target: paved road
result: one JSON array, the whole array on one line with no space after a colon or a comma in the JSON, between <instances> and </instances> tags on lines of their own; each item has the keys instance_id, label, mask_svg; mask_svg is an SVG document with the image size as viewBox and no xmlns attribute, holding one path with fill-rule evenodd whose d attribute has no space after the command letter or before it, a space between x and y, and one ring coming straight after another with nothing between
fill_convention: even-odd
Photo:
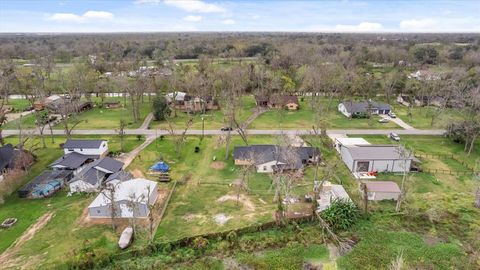
<instances>
[{"instance_id":1,"label":"paved road","mask_svg":"<svg viewBox=\"0 0 480 270\"><path fill-rule=\"evenodd\" d=\"M431 130L409 129L408 130L402 129L337 129L333 130L328 130L326 134L340 134L363 135L386 135L391 132L395 132L400 135L443 135L446 130L438 129ZM250 135L308 135L313 134L311 130L302 129L296 130L270 130L250 129L245 132ZM169 133L165 130L137 129L129 129L124 131L128 135L139 135L152 136L169 135ZM97 129L93 130L75 130L71 133L74 135L116 135L119 133L114 130L108 130ZM227 133L219 130L205 130L204 135L218 135ZM19 130L3 130L3 136L19 135ZM186 135L202 135L202 130L188 130ZM38 130L23 130L23 134L38 134ZM65 131L53 129L53 135L64 135ZM178 135L181 134L184 130L175 130L174 134ZM50 134L50 131L45 130L44 134ZM239 135L235 132L232 132L233 135Z\"/></svg>"}]
</instances>

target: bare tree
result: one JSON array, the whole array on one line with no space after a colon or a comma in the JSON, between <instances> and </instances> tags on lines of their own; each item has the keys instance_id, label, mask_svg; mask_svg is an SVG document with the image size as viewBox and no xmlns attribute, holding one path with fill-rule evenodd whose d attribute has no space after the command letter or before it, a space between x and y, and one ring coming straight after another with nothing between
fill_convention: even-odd
<instances>
[{"instance_id":1,"label":"bare tree","mask_svg":"<svg viewBox=\"0 0 480 270\"><path fill-rule=\"evenodd\" d=\"M405 199L406 195L406 189L405 184L407 180L408 182L409 176L411 158L414 154L405 148L404 144L403 146L398 146L397 149L398 154L401 161L400 165L403 170L402 173L402 180L400 189L401 191L397 201L396 208L396 212L399 212L401 208L402 201Z\"/></svg>"},{"instance_id":2,"label":"bare tree","mask_svg":"<svg viewBox=\"0 0 480 270\"><path fill-rule=\"evenodd\" d=\"M145 194L143 193L139 195L140 194L137 194L133 191L131 191L128 196L127 207L130 211L131 211L132 215L131 219L130 219L134 234L135 236L136 232L136 228L138 215L139 208L138 207L139 203L144 201L145 199Z\"/></svg>"},{"instance_id":3,"label":"bare tree","mask_svg":"<svg viewBox=\"0 0 480 270\"><path fill-rule=\"evenodd\" d=\"M120 140L121 153L125 151L124 143L125 137L125 133L126 121L123 119L121 119L119 123L119 127L118 132Z\"/></svg>"},{"instance_id":4,"label":"bare tree","mask_svg":"<svg viewBox=\"0 0 480 270\"><path fill-rule=\"evenodd\" d=\"M189 130L193 123L193 119L194 118L190 117L185 124L183 131L179 134L176 133L176 130L174 124L170 121L169 117L165 117L166 121L167 121L168 127L167 132L171 135L175 146L175 150L177 158L180 158L182 147L186 140L187 131Z\"/></svg>"}]
</instances>

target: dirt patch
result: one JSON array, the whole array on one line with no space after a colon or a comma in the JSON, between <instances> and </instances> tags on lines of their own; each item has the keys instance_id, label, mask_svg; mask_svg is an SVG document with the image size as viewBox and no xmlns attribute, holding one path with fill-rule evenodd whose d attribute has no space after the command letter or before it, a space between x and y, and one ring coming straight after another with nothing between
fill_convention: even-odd
<instances>
[{"instance_id":1,"label":"dirt patch","mask_svg":"<svg viewBox=\"0 0 480 270\"><path fill-rule=\"evenodd\" d=\"M434 236L428 235L427 235L423 237L424 243L429 246L434 246L443 241L439 238Z\"/></svg>"},{"instance_id":2,"label":"dirt patch","mask_svg":"<svg viewBox=\"0 0 480 270\"><path fill-rule=\"evenodd\" d=\"M219 161L215 161L210 164L210 168L216 169L217 170L221 170L225 168L226 164L225 162Z\"/></svg>"},{"instance_id":3,"label":"dirt patch","mask_svg":"<svg viewBox=\"0 0 480 270\"><path fill-rule=\"evenodd\" d=\"M138 169L135 169L131 171L131 174L136 178L145 178L143 172Z\"/></svg>"},{"instance_id":4,"label":"dirt patch","mask_svg":"<svg viewBox=\"0 0 480 270\"><path fill-rule=\"evenodd\" d=\"M23 244L32 239L37 232L44 227L53 216L54 212L48 212L40 217L35 224L31 225L11 246L0 255L0 265L7 267L9 266L9 263L18 251Z\"/></svg>"},{"instance_id":5,"label":"dirt patch","mask_svg":"<svg viewBox=\"0 0 480 270\"><path fill-rule=\"evenodd\" d=\"M197 219L202 219L206 216L198 214L193 214L189 213L191 214L187 214L182 217L185 221L189 222Z\"/></svg>"},{"instance_id":6,"label":"dirt patch","mask_svg":"<svg viewBox=\"0 0 480 270\"><path fill-rule=\"evenodd\" d=\"M241 195L238 198L238 202L242 203L247 210L250 211L255 211L255 207L254 203L250 200L251 199L243 194L239 194ZM237 202L237 196L235 195L225 195L216 200L218 201L216 202L224 202L229 200Z\"/></svg>"},{"instance_id":7,"label":"dirt patch","mask_svg":"<svg viewBox=\"0 0 480 270\"><path fill-rule=\"evenodd\" d=\"M214 218L215 222L220 225L223 225L229 220L233 218L231 216L227 216L223 213L221 213L214 216Z\"/></svg>"}]
</instances>

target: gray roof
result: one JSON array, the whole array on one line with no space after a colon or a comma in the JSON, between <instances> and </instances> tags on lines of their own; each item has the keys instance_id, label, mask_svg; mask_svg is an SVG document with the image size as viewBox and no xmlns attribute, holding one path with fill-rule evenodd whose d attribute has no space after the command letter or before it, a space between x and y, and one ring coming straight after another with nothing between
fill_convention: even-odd
<instances>
[{"instance_id":1,"label":"gray roof","mask_svg":"<svg viewBox=\"0 0 480 270\"><path fill-rule=\"evenodd\" d=\"M101 159L100 159L98 163L95 167L99 167L105 169L114 173L120 171L122 168L124 164L125 163L116 160L109 157L105 157Z\"/></svg>"},{"instance_id":2,"label":"gray roof","mask_svg":"<svg viewBox=\"0 0 480 270\"><path fill-rule=\"evenodd\" d=\"M8 144L0 148L0 171L5 169L8 168L12 167L15 159L15 155L14 154L15 150L13 146L10 144ZM0 173L1 175L1 171Z\"/></svg>"},{"instance_id":3,"label":"gray roof","mask_svg":"<svg viewBox=\"0 0 480 270\"><path fill-rule=\"evenodd\" d=\"M274 145L253 145L249 146L236 146L233 153L234 159L243 160L253 160L256 165L262 164L267 162L276 161L283 163L287 165L279 165L276 167L283 167L287 169L299 169L303 167L303 163L313 157L321 155L318 148L310 147L290 147Z\"/></svg>"},{"instance_id":4,"label":"gray roof","mask_svg":"<svg viewBox=\"0 0 480 270\"><path fill-rule=\"evenodd\" d=\"M367 101L356 102L352 101L345 101L341 103L346 107L347 112L352 113L358 113L367 112L369 104L369 102ZM391 110L391 106L389 104L372 101L370 101L370 104L372 109L385 110Z\"/></svg>"},{"instance_id":5,"label":"gray roof","mask_svg":"<svg viewBox=\"0 0 480 270\"><path fill-rule=\"evenodd\" d=\"M65 143L63 147L64 148L77 148L92 149L96 149L100 147L105 140L80 140L68 139Z\"/></svg>"},{"instance_id":6,"label":"gray roof","mask_svg":"<svg viewBox=\"0 0 480 270\"><path fill-rule=\"evenodd\" d=\"M123 170L121 170L117 172L112 174L107 178L105 182L110 182L108 181L116 180L125 181L133 179L133 175L130 173Z\"/></svg>"},{"instance_id":7,"label":"gray roof","mask_svg":"<svg viewBox=\"0 0 480 270\"><path fill-rule=\"evenodd\" d=\"M51 164L50 163L50 167L55 166L61 166L65 167L69 169L76 169L82 166L86 161L90 159L94 159L98 158L98 156L94 156L84 155L74 152L65 155L61 157L55 161Z\"/></svg>"},{"instance_id":8,"label":"gray roof","mask_svg":"<svg viewBox=\"0 0 480 270\"><path fill-rule=\"evenodd\" d=\"M400 160L405 158L400 155L403 148L402 146L392 145L355 145L353 146L345 146L348 150L351 155L353 160ZM407 155L408 155L407 159L412 159L411 153L407 149Z\"/></svg>"},{"instance_id":9,"label":"gray roof","mask_svg":"<svg viewBox=\"0 0 480 270\"><path fill-rule=\"evenodd\" d=\"M84 167L71 182L79 181L80 180L94 185L98 183L98 181L103 182L109 174L99 170L95 168L98 167L111 171L115 173L121 170L123 163L108 157L104 157L106 158L98 159L84 166Z\"/></svg>"}]
</instances>

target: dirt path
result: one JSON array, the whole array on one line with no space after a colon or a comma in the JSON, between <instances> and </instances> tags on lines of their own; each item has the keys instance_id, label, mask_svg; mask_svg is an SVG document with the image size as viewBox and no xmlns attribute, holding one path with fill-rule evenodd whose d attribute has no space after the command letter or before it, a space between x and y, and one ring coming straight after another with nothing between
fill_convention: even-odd
<instances>
[{"instance_id":1,"label":"dirt path","mask_svg":"<svg viewBox=\"0 0 480 270\"><path fill-rule=\"evenodd\" d=\"M238 201L243 204L245 208L249 211L255 211L255 207L254 203L250 200L251 199L243 194L240 194ZM225 195L216 200L218 201L216 202L224 202L229 200L233 201L237 201L237 196L235 195Z\"/></svg>"},{"instance_id":2,"label":"dirt path","mask_svg":"<svg viewBox=\"0 0 480 270\"><path fill-rule=\"evenodd\" d=\"M255 107L253 114L249 116L245 122L241 125L243 130L247 129L250 124L259 116L264 113L268 111L268 108L261 107L257 107L256 109Z\"/></svg>"},{"instance_id":3,"label":"dirt path","mask_svg":"<svg viewBox=\"0 0 480 270\"><path fill-rule=\"evenodd\" d=\"M128 153L125 153L121 155L117 158L118 160L123 162L124 164L123 169L127 168L130 164L141 151L151 143L154 141L155 137L156 136L147 136L145 142L143 143L139 146Z\"/></svg>"},{"instance_id":4,"label":"dirt path","mask_svg":"<svg viewBox=\"0 0 480 270\"><path fill-rule=\"evenodd\" d=\"M140 127L139 129L147 129L149 125L153 118L153 113L149 113L146 117L144 121Z\"/></svg>"},{"instance_id":5,"label":"dirt path","mask_svg":"<svg viewBox=\"0 0 480 270\"><path fill-rule=\"evenodd\" d=\"M3 267L9 267L9 264L16 254L20 249L23 244L32 239L37 232L44 227L53 216L55 212L48 212L40 217L35 224L32 224L11 246L0 255L0 265Z\"/></svg>"}]
</instances>

